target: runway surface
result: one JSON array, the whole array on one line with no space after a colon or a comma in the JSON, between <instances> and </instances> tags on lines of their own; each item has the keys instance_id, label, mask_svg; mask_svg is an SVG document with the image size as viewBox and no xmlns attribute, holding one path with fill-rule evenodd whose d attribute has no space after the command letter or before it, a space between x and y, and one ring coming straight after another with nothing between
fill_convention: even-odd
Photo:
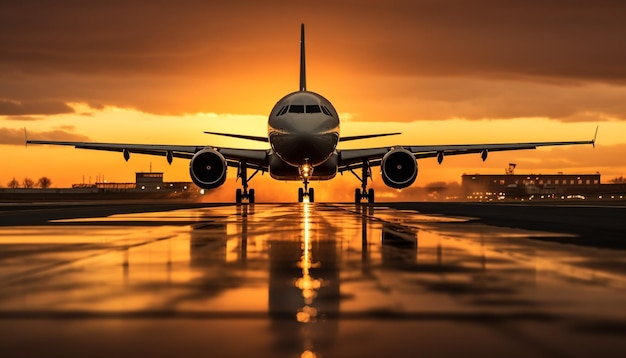
<instances>
[{"instance_id":1,"label":"runway surface","mask_svg":"<svg viewBox=\"0 0 626 358\"><path fill-rule=\"evenodd\" d=\"M415 206L358 206L346 204L259 204L253 205L72 203L29 205L0 205L0 345L3 357L100 357L123 356L168 357L176 356L245 357L413 357L417 356L558 357L622 356L626 355L626 259L622 250L578 244L579 236L573 230L543 231L488 225L471 217L435 214L445 210Z\"/></svg>"}]
</instances>

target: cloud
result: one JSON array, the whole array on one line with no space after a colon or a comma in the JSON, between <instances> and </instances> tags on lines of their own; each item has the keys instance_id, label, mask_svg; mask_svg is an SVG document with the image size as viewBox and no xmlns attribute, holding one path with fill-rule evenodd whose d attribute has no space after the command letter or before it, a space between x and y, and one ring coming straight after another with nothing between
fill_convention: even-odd
<instances>
[{"instance_id":1,"label":"cloud","mask_svg":"<svg viewBox=\"0 0 626 358\"><path fill-rule=\"evenodd\" d=\"M626 70L620 63L626 59L626 50L620 43L626 29L623 25L626 4L615 1L592 2L581 0L568 1L566 7L559 1L486 0L479 3L460 0L439 2L425 1L398 1L388 10L362 5L345 21L358 29L362 40L357 43L356 57L368 56L367 60L354 62L355 66L398 75L409 74L447 76L466 75L519 77L524 76L570 81L574 79L611 82L624 81ZM395 66L387 66L391 57Z\"/></svg>"},{"instance_id":2,"label":"cloud","mask_svg":"<svg viewBox=\"0 0 626 358\"><path fill-rule=\"evenodd\" d=\"M240 56L253 55L255 59L276 61L275 48L291 49L297 38L293 33L298 21L305 21L314 31L310 36L323 42L312 46L326 49L335 56L361 59L345 63L387 73L452 75L465 74L521 75L618 81L626 79L626 48L622 46L626 31L623 25L626 3L616 0L593 1L570 0L565 7L561 1L485 0L477 4L471 1L453 0L438 2L427 0L396 0L381 4L377 1L360 1L357 6L350 0L326 2L313 7L309 3L277 1L253 1L205 2L201 1L155 2L148 8L143 1L110 1L100 3L61 0L53 2L9 2L0 16L0 52L3 65L30 72L63 71L73 73L149 73L166 70L181 72L190 65L218 74L223 68L210 69L216 62L224 65Z\"/></svg>"},{"instance_id":3,"label":"cloud","mask_svg":"<svg viewBox=\"0 0 626 358\"><path fill-rule=\"evenodd\" d=\"M22 115L18 115L20 116L4 116L4 119L14 121L37 121L42 120L47 118L44 116Z\"/></svg>"},{"instance_id":4,"label":"cloud","mask_svg":"<svg viewBox=\"0 0 626 358\"><path fill-rule=\"evenodd\" d=\"M318 2L315 7L306 2L264 1L157 1L147 7L144 1L81 2L73 0L50 1L5 1L0 12L0 94L0 115L25 115L65 113L64 103L76 102L134 108L153 113L232 112L241 107L240 113L267 113L271 104L287 90L296 89L298 30L300 20L308 24L307 49L311 87L322 83L338 98L350 98L355 107L361 105L358 94L380 98L392 93L398 100L384 103L419 116L441 119L457 116L475 119L542 115L569 120L588 120L590 115L624 117L623 105L615 99L626 83L625 2L569 0L566 6L555 0L539 1L505 0L465 1L397 0L388 2L343 0ZM409 83L405 86L386 87L386 78L437 80L451 86L434 98L428 96L433 83ZM620 90L600 104L590 101L604 95L587 84L613 84ZM575 93L578 85L585 88L572 95L566 109L563 101L549 102L557 96L554 83ZM471 97L454 100L455 93ZM489 88L478 86L489 81ZM584 102L575 102L589 94ZM362 113L349 107L348 112ZM333 88L339 82L340 92Z\"/></svg>"},{"instance_id":5,"label":"cloud","mask_svg":"<svg viewBox=\"0 0 626 358\"><path fill-rule=\"evenodd\" d=\"M0 115L11 116L12 119L20 120L20 116L24 116L24 120L31 120L35 118L31 115L50 115L68 113L74 112L67 104L62 102L45 100L23 101L0 99Z\"/></svg>"},{"instance_id":6,"label":"cloud","mask_svg":"<svg viewBox=\"0 0 626 358\"><path fill-rule=\"evenodd\" d=\"M75 130L76 126L72 125L62 125L55 128L57 130L61 130L69 132L73 132Z\"/></svg>"},{"instance_id":7,"label":"cloud","mask_svg":"<svg viewBox=\"0 0 626 358\"><path fill-rule=\"evenodd\" d=\"M537 82L523 82L512 80L483 79L462 77L438 78L392 78L377 79L378 85L388 90L381 94L378 89L367 89L366 79L358 80L364 89L359 94L365 101L358 109L362 114L358 119L375 121L388 117L387 113L395 112L393 117L395 121L434 120L457 118L474 120L543 117L568 122L595 122L626 119L626 104L623 100L626 96L626 87L596 83L588 83L569 86L555 83Z\"/></svg>"},{"instance_id":8,"label":"cloud","mask_svg":"<svg viewBox=\"0 0 626 358\"><path fill-rule=\"evenodd\" d=\"M90 137L70 132L72 130L56 129L50 131L34 132L28 131L28 138L35 138L39 140L77 141L89 141ZM18 129L2 127L0 130L0 145L25 145L25 134L24 129Z\"/></svg>"}]
</instances>

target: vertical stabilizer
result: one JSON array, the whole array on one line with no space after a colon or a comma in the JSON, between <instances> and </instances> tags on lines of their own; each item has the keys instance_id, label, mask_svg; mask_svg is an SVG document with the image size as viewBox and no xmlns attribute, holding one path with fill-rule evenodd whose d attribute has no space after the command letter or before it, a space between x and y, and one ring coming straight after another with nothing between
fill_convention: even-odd
<instances>
[{"instance_id":1,"label":"vertical stabilizer","mask_svg":"<svg viewBox=\"0 0 626 358\"><path fill-rule=\"evenodd\" d=\"M300 53L300 83L299 90L302 91L306 91L306 77L305 54L305 43L304 24L301 24L301 39L300 46L301 44Z\"/></svg>"}]
</instances>

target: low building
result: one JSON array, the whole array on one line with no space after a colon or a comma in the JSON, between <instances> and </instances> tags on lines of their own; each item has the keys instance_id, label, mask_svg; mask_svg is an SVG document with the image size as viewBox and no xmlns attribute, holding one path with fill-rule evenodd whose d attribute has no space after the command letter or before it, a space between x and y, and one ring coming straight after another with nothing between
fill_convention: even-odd
<instances>
[{"instance_id":1,"label":"low building","mask_svg":"<svg viewBox=\"0 0 626 358\"><path fill-rule=\"evenodd\" d=\"M545 198L553 198L565 196L582 196L604 193L608 188L602 187L600 173L592 174L560 174L463 174L462 179L462 187L467 200L521 199L533 196Z\"/></svg>"},{"instance_id":2,"label":"low building","mask_svg":"<svg viewBox=\"0 0 626 358\"><path fill-rule=\"evenodd\" d=\"M162 172L137 172L135 178L136 178L135 182L97 182L94 184L74 184L72 188L94 188L101 192L171 192L178 193L186 191L190 189L198 189L195 185L190 182L164 182L164 176Z\"/></svg>"},{"instance_id":3,"label":"low building","mask_svg":"<svg viewBox=\"0 0 626 358\"><path fill-rule=\"evenodd\" d=\"M164 184L163 179L163 172L136 172L136 189L145 190L158 190L162 189Z\"/></svg>"}]
</instances>

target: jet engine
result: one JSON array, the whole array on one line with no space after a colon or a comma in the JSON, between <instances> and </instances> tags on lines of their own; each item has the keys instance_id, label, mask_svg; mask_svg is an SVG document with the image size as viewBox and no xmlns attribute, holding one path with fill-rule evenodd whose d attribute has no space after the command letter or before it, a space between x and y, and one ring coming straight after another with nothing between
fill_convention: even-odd
<instances>
[{"instance_id":1,"label":"jet engine","mask_svg":"<svg viewBox=\"0 0 626 358\"><path fill-rule=\"evenodd\" d=\"M418 165L415 158L411 152L403 148L395 148L390 151L382 158L381 169L383 182L388 186L394 188L399 189L407 187L414 183L416 179L418 171Z\"/></svg>"},{"instance_id":2,"label":"jet engine","mask_svg":"<svg viewBox=\"0 0 626 358\"><path fill-rule=\"evenodd\" d=\"M222 154L212 149L204 149L194 154L190 162L190 175L193 182L199 187L205 189L212 189L220 186L226 181L227 164L225 159Z\"/></svg>"}]
</instances>

